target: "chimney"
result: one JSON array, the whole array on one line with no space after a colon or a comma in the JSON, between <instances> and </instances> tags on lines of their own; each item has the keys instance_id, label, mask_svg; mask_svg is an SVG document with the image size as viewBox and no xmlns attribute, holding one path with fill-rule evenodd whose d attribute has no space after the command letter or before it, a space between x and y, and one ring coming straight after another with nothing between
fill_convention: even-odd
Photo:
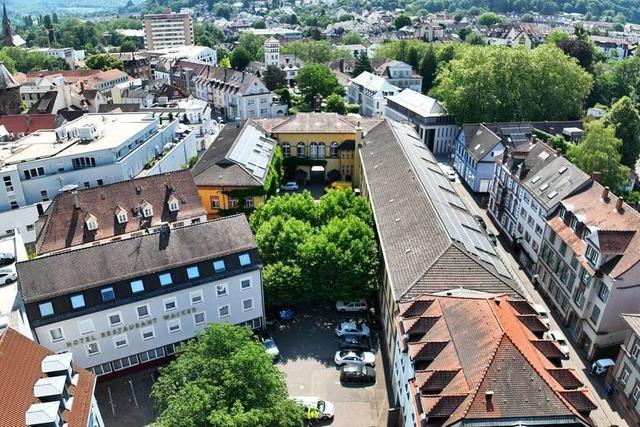
<instances>
[{"instance_id":1,"label":"chimney","mask_svg":"<svg viewBox=\"0 0 640 427\"><path fill-rule=\"evenodd\" d=\"M621 211L623 207L624 199L623 197L619 197L616 204L616 210Z\"/></svg>"},{"instance_id":2,"label":"chimney","mask_svg":"<svg viewBox=\"0 0 640 427\"><path fill-rule=\"evenodd\" d=\"M602 173L598 171L595 171L591 173L592 180L599 183L600 182L602 177Z\"/></svg>"},{"instance_id":3,"label":"chimney","mask_svg":"<svg viewBox=\"0 0 640 427\"><path fill-rule=\"evenodd\" d=\"M41 203L37 203L36 205L38 216L42 216L44 213L44 211L43 207Z\"/></svg>"},{"instance_id":4,"label":"chimney","mask_svg":"<svg viewBox=\"0 0 640 427\"><path fill-rule=\"evenodd\" d=\"M605 186L602 192L602 199L606 201L609 197L609 190L610 190L608 186Z\"/></svg>"}]
</instances>

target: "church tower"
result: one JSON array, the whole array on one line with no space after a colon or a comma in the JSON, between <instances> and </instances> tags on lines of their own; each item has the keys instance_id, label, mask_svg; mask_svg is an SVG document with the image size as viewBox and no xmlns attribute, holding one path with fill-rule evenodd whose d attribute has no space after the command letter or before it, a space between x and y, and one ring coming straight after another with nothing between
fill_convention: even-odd
<instances>
[{"instance_id":1,"label":"church tower","mask_svg":"<svg viewBox=\"0 0 640 427\"><path fill-rule=\"evenodd\" d=\"M11 22L8 17L6 8L6 4L3 4L3 16L2 20L3 32L3 46L14 46L12 33L11 26Z\"/></svg>"},{"instance_id":2,"label":"church tower","mask_svg":"<svg viewBox=\"0 0 640 427\"><path fill-rule=\"evenodd\" d=\"M270 65L280 66L279 48L280 44L278 40L270 36L264 43L264 62L267 67Z\"/></svg>"}]
</instances>

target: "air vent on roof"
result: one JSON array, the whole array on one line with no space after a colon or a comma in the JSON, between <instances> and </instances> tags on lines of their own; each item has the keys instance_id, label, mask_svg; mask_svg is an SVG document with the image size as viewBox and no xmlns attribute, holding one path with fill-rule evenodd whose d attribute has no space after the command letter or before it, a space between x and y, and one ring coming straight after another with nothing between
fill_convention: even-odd
<instances>
[{"instance_id":1,"label":"air vent on roof","mask_svg":"<svg viewBox=\"0 0 640 427\"><path fill-rule=\"evenodd\" d=\"M550 199L554 198L558 193L556 192L558 191L554 191L550 193L549 193L547 197Z\"/></svg>"},{"instance_id":2,"label":"air vent on roof","mask_svg":"<svg viewBox=\"0 0 640 427\"><path fill-rule=\"evenodd\" d=\"M535 184L536 183L542 178L539 176L535 176L531 181L531 183Z\"/></svg>"},{"instance_id":3,"label":"air vent on roof","mask_svg":"<svg viewBox=\"0 0 640 427\"><path fill-rule=\"evenodd\" d=\"M547 189L548 187L549 189L549 184L547 183L545 183L538 188L542 191L543 191Z\"/></svg>"},{"instance_id":4,"label":"air vent on roof","mask_svg":"<svg viewBox=\"0 0 640 427\"><path fill-rule=\"evenodd\" d=\"M567 169L566 165L565 167L564 165L558 172L559 174L563 174Z\"/></svg>"}]
</instances>

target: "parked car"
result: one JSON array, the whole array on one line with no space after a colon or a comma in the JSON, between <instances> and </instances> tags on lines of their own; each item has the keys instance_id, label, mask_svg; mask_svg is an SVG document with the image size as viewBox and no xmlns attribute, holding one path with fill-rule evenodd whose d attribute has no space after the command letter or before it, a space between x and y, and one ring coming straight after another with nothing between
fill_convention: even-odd
<instances>
[{"instance_id":1,"label":"parked car","mask_svg":"<svg viewBox=\"0 0 640 427\"><path fill-rule=\"evenodd\" d=\"M486 230L486 236L493 246L496 246L497 244L497 238L495 234L490 230Z\"/></svg>"},{"instance_id":2,"label":"parked car","mask_svg":"<svg viewBox=\"0 0 640 427\"><path fill-rule=\"evenodd\" d=\"M0 284L4 284L4 285L8 284L17 280L17 273L14 265L10 265L10 266L2 268L0 268Z\"/></svg>"},{"instance_id":3,"label":"parked car","mask_svg":"<svg viewBox=\"0 0 640 427\"><path fill-rule=\"evenodd\" d=\"M298 403L306 408L317 411L318 412L309 412L308 415L311 420L317 413L317 418L324 420L330 419L334 417L334 405L330 402L322 400L318 397L302 396L298 396L296 397L291 397L291 399Z\"/></svg>"},{"instance_id":4,"label":"parked car","mask_svg":"<svg viewBox=\"0 0 640 427\"><path fill-rule=\"evenodd\" d=\"M355 312L366 311L368 308L366 300L363 299L358 301L338 301L336 304L336 309L340 312Z\"/></svg>"},{"instance_id":5,"label":"parked car","mask_svg":"<svg viewBox=\"0 0 640 427\"><path fill-rule=\"evenodd\" d=\"M487 228L486 224L483 218L479 215L473 215L473 217L474 219L483 230L486 230Z\"/></svg>"},{"instance_id":6,"label":"parked car","mask_svg":"<svg viewBox=\"0 0 640 427\"><path fill-rule=\"evenodd\" d=\"M375 356L372 352L367 352L348 350L342 350L336 352L334 359L335 364L339 366L345 365L346 363L363 364L370 366L375 366Z\"/></svg>"},{"instance_id":7,"label":"parked car","mask_svg":"<svg viewBox=\"0 0 640 427\"><path fill-rule=\"evenodd\" d=\"M297 183L295 182L287 182L281 186L280 189L284 191L295 191L299 189L299 187Z\"/></svg>"},{"instance_id":8,"label":"parked car","mask_svg":"<svg viewBox=\"0 0 640 427\"><path fill-rule=\"evenodd\" d=\"M272 356L274 360L276 360L280 358L280 353L278 348L275 342L272 337L268 336L263 339L263 344L266 350L266 352Z\"/></svg>"},{"instance_id":9,"label":"parked car","mask_svg":"<svg viewBox=\"0 0 640 427\"><path fill-rule=\"evenodd\" d=\"M354 336L370 336L370 331L369 327L364 324L359 323L355 322L342 322L335 330L336 334L340 337L347 335Z\"/></svg>"},{"instance_id":10,"label":"parked car","mask_svg":"<svg viewBox=\"0 0 640 427\"><path fill-rule=\"evenodd\" d=\"M446 172L446 175L449 180L449 181L454 182L456 181L457 176L456 172L452 169L448 169Z\"/></svg>"},{"instance_id":11,"label":"parked car","mask_svg":"<svg viewBox=\"0 0 640 427\"><path fill-rule=\"evenodd\" d=\"M341 368L340 377L340 381L343 383L359 383L372 384L376 382L375 372L374 368L365 365L357 364L347 364Z\"/></svg>"},{"instance_id":12,"label":"parked car","mask_svg":"<svg viewBox=\"0 0 640 427\"><path fill-rule=\"evenodd\" d=\"M565 359L569 359L569 346L567 341L564 335L558 330L551 330L543 333L543 338L546 339L556 341L557 345L558 344Z\"/></svg>"},{"instance_id":13,"label":"parked car","mask_svg":"<svg viewBox=\"0 0 640 427\"><path fill-rule=\"evenodd\" d=\"M592 365L592 374L598 376L604 376L615 364L614 360L608 358L603 359L596 360Z\"/></svg>"},{"instance_id":14,"label":"parked car","mask_svg":"<svg viewBox=\"0 0 640 427\"><path fill-rule=\"evenodd\" d=\"M0 267L9 265L14 264L16 260L14 255L10 253L0 253Z\"/></svg>"},{"instance_id":15,"label":"parked car","mask_svg":"<svg viewBox=\"0 0 640 427\"><path fill-rule=\"evenodd\" d=\"M371 347L369 338L365 336L344 336L340 344L340 348L345 350L349 349L350 350L356 350L367 351L371 350Z\"/></svg>"},{"instance_id":16,"label":"parked car","mask_svg":"<svg viewBox=\"0 0 640 427\"><path fill-rule=\"evenodd\" d=\"M540 304L533 304L533 307L539 317L544 324L548 327L549 327L550 323L550 319L549 314L545 307Z\"/></svg>"}]
</instances>

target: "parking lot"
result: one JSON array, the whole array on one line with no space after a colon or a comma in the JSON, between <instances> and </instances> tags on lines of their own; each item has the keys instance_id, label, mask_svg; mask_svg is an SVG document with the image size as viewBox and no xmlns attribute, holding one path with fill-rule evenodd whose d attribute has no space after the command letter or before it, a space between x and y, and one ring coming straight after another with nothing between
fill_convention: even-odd
<instances>
[{"instance_id":1,"label":"parking lot","mask_svg":"<svg viewBox=\"0 0 640 427\"><path fill-rule=\"evenodd\" d=\"M292 325L282 328L273 327L270 331L278 346L282 357L278 365L287 375L286 380L290 396L315 396L333 403L335 410L334 421L322 425L358 427L382 426L387 425L388 395L383 362L377 335L373 330L372 343L376 357L376 384L367 386L344 386L339 382L340 370L334 365L334 356L339 347L339 340L336 336L334 330L340 320L345 320L356 315L341 315L329 308L324 310L316 309L306 312L296 311L295 320Z\"/></svg>"},{"instance_id":2,"label":"parking lot","mask_svg":"<svg viewBox=\"0 0 640 427\"><path fill-rule=\"evenodd\" d=\"M152 425L156 417L151 397L152 373L156 368L152 367L147 369L115 379L103 382L97 384L95 394L104 421L107 426L140 427Z\"/></svg>"}]
</instances>

